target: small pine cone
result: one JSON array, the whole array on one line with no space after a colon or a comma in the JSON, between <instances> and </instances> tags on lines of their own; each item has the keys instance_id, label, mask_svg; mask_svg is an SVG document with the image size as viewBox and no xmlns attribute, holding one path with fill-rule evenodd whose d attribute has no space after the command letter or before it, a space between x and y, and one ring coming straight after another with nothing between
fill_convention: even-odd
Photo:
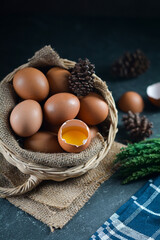
<instances>
[{"instance_id":1,"label":"small pine cone","mask_svg":"<svg viewBox=\"0 0 160 240\"><path fill-rule=\"evenodd\" d=\"M91 92L93 92L94 86L93 75L95 66L93 64L92 65L88 59L82 60L83 59L79 59L75 66L71 71L71 75L69 78L69 87L74 94L78 96L84 96L90 93Z\"/></svg>"},{"instance_id":2,"label":"small pine cone","mask_svg":"<svg viewBox=\"0 0 160 240\"><path fill-rule=\"evenodd\" d=\"M150 122L148 120L145 116L140 117L139 113L132 113L130 110L127 115L123 115L122 121L124 122L124 125L126 129L129 133L129 134L135 143L136 142L143 140L148 137L152 134L152 130L151 129L153 126L154 125Z\"/></svg>"},{"instance_id":3,"label":"small pine cone","mask_svg":"<svg viewBox=\"0 0 160 240\"><path fill-rule=\"evenodd\" d=\"M138 76L144 73L149 67L150 63L148 59L141 50L137 50L133 53L127 52L116 61L115 61L111 67L111 72L114 77L125 78L133 78Z\"/></svg>"}]
</instances>

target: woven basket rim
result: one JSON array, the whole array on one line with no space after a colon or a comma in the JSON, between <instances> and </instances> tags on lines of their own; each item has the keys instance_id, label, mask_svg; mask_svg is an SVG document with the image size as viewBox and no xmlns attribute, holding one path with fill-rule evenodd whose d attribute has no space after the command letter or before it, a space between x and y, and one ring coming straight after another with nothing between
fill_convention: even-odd
<instances>
[{"instance_id":1,"label":"woven basket rim","mask_svg":"<svg viewBox=\"0 0 160 240\"><path fill-rule=\"evenodd\" d=\"M18 156L12 151L4 144L2 139L0 139L0 151L8 162L13 165L17 167L20 171L24 173L35 177L34 180L36 183L35 179L38 179L37 182L45 179L49 180L49 179L57 181L62 181L66 179L79 176L83 174L89 170L95 168L99 163L107 154L110 149L115 137L117 130L117 126L118 118L117 111L114 100L111 93L108 89L106 83L99 78L95 73L94 76L94 84L96 89L98 89L99 85L103 83L104 88L107 93L107 99L105 99L109 105L110 123L109 131L107 139L104 141L104 145L103 149L94 156L86 163L76 166L72 167L68 167L54 168L43 166L36 163L27 163L22 157ZM7 78L13 79L14 73L21 69L29 66L29 63L25 63L17 68L3 79L0 85L6 82L11 82ZM66 59L59 59L63 62L64 68L68 69L73 67L76 62ZM1 188L0 191L1 194Z\"/></svg>"}]
</instances>

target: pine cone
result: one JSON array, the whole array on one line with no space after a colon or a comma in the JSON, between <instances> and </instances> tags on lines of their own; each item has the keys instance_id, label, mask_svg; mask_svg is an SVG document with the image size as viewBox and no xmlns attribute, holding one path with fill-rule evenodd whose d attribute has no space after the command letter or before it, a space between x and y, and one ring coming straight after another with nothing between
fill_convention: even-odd
<instances>
[{"instance_id":1,"label":"pine cone","mask_svg":"<svg viewBox=\"0 0 160 240\"><path fill-rule=\"evenodd\" d=\"M139 113L132 113L130 110L127 115L123 115L122 121L124 122L125 127L128 132L129 130L129 134L135 143L136 142L143 140L148 137L152 134L152 130L151 129L153 126L154 125L150 122L148 120L145 116L140 117Z\"/></svg>"},{"instance_id":2,"label":"pine cone","mask_svg":"<svg viewBox=\"0 0 160 240\"><path fill-rule=\"evenodd\" d=\"M124 78L133 78L138 76L142 74L149 68L150 62L141 50L136 50L133 54L129 52L127 52L116 61L115 62L111 67L111 71L113 76L115 77Z\"/></svg>"},{"instance_id":3,"label":"pine cone","mask_svg":"<svg viewBox=\"0 0 160 240\"><path fill-rule=\"evenodd\" d=\"M69 87L74 94L78 96L84 96L91 92L93 92L94 86L93 78L92 73L93 75L95 66L93 64L92 65L88 59L82 60L83 59L78 59L79 62L75 64L75 66L71 71L71 75L69 78Z\"/></svg>"}]
</instances>

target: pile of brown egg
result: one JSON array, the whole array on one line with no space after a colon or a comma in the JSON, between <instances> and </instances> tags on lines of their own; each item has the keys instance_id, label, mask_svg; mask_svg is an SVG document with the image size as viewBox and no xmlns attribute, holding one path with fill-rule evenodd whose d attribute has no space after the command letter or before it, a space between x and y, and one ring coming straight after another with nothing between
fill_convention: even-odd
<instances>
[{"instance_id":1,"label":"pile of brown egg","mask_svg":"<svg viewBox=\"0 0 160 240\"><path fill-rule=\"evenodd\" d=\"M36 68L30 67L26 67L16 72L16 73L13 79L13 87L16 93L20 98L20 102L15 106L10 115L10 124L15 134L23 138L24 148L34 151L50 153L65 152L63 151L72 152L78 152L82 151L87 147L88 147L91 140L96 134L98 130L96 125L102 122L107 118L108 112L108 106L106 102L101 96L96 93L90 93L86 96L79 98L70 92L68 81L70 74L68 70L58 67L53 67L48 71L46 75Z\"/></svg>"}]
</instances>

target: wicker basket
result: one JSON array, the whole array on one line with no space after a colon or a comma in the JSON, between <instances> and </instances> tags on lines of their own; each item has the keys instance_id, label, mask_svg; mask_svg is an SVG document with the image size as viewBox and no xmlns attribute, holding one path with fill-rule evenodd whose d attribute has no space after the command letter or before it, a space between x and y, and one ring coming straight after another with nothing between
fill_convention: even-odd
<instances>
[{"instance_id":1,"label":"wicker basket","mask_svg":"<svg viewBox=\"0 0 160 240\"><path fill-rule=\"evenodd\" d=\"M103 87L104 91L103 97L105 98L108 104L109 108L109 117L110 125L108 135L104 142L104 146L102 150L96 153L96 155L89 159L85 164L81 164L77 166L71 167L48 167L41 164L30 163L26 162L22 156L18 156L17 153L12 150L8 147L6 143L4 143L3 139L0 139L0 150L4 157L8 162L16 167L23 173L29 175L28 180L23 184L19 186L12 188L4 188L0 187L0 197L5 197L17 195L20 195L27 192L31 190L37 186L41 181L46 180L50 180L61 181L65 180L69 178L77 177L96 167L99 163L107 154L115 138L117 130L117 112L114 101L112 97L111 92L109 91L107 86L98 76L94 75L94 87L98 90ZM30 66L30 63L26 63L16 69L5 78L2 82L11 82L15 73L19 70L25 67ZM63 64L62 64L67 70L75 66L75 62L65 59L60 59ZM50 46L48 46L42 49L44 53L45 48L49 48L51 52Z\"/></svg>"}]
</instances>

